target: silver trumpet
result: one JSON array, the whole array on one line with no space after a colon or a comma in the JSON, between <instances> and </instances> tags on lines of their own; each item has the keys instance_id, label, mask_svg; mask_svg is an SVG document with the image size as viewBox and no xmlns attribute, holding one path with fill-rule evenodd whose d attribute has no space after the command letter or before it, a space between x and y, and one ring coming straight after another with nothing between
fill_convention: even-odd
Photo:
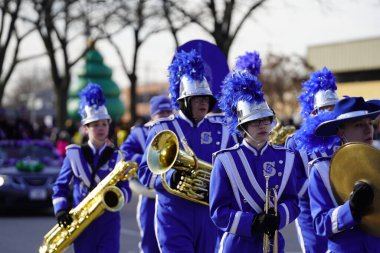
<instances>
[{"instance_id":1,"label":"silver trumpet","mask_svg":"<svg viewBox=\"0 0 380 253\"><path fill-rule=\"evenodd\" d=\"M271 196L273 200L273 206L276 217L277 215L278 209L277 205L278 199L277 191L273 188L269 188L269 178L275 173L274 169L268 173L268 171L264 169L264 175L266 182L266 199L265 203L264 208L265 213L268 214L269 212L270 204ZM270 236L265 233L264 232L263 241L263 251L264 253L268 253L271 251L271 247L273 253L278 253L278 230L276 230L274 236L273 240L273 244L272 245L269 237Z\"/></svg>"}]
</instances>

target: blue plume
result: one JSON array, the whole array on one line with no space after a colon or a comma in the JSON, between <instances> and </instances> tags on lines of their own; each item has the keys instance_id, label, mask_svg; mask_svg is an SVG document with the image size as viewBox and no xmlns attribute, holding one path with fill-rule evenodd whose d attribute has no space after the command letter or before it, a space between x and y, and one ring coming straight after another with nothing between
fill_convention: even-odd
<instances>
[{"instance_id":1,"label":"blue plume","mask_svg":"<svg viewBox=\"0 0 380 253\"><path fill-rule=\"evenodd\" d=\"M80 98L79 110L81 117L85 117L84 113L84 109L86 105L92 107L90 106L95 106L96 110L97 109L105 104L106 100L101 88L98 84L89 83L79 94Z\"/></svg>"},{"instance_id":2,"label":"blue plume","mask_svg":"<svg viewBox=\"0 0 380 253\"><path fill-rule=\"evenodd\" d=\"M177 100L179 96L179 92L181 79L185 74L191 79L195 81L202 81L205 75L205 71L202 58L198 52L194 49L189 52L181 51L177 52L172 63L168 68L169 72L169 90L173 107L177 110L179 106Z\"/></svg>"},{"instance_id":3,"label":"blue plume","mask_svg":"<svg viewBox=\"0 0 380 253\"><path fill-rule=\"evenodd\" d=\"M321 90L328 90L330 89L335 91L337 89L336 82L335 78L332 72L325 67L323 69L315 72L311 74L310 79L302 83L302 89L301 94L298 99L301 109L301 115L303 119L307 118L314 109L314 97L317 92Z\"/></svg>"},{"instance_id":4,"label":"blue plume","mask_svg":"<svg viewBox=\"0 0 380 253\"><path fill-rule=\"evenodd\" d=\"M264 101L264 95L261 89L262 85L257 76L253 75L247 71L241 71L235 70L227 76L223 82L221 92L221 96L219 100L219 108L225 112L229 127L231 133L239 133L236 129L238 122L238 117L236 108L238 101L247 101L253 103L260 103Z\"/></svg>"},{"instance_id":5,"label":"blue plume","mask_svg":"<svg viewBox=\"0 0 380 253\"><path fill-rule=\"evenodd\" d=\"M259 54L255 51L253 52L246 52L246 54L238 57L235 68L237 70L245 70L249 71L252 75L258 76L260 74L261 64L261 60Z\"/></svg>"},{"instance_id":6,"label":"blue plume","mask_svg":"<svg viewBox=\"0 0 380 253\"><path fill-rule=\"evenodd\" d=\"M320 152L325 152L332 148L334 144L338 143L340 140L338 136L323 137L319 137L314 134L316 129L318 125L326 121L336 119L337 115L336 113L327 111L328 112L322 112L315 116L311 116L307 118L305 118L300 129L297 130L295 134L295 140L299 149L305 152L309 155L313 153Z\"/></svg>"}]
</instances>

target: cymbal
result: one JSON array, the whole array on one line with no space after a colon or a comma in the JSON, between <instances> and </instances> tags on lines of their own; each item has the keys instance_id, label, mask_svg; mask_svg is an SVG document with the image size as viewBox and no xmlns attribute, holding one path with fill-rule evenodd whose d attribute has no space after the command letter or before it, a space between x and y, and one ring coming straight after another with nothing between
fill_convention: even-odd
<instances>
[{"instance_id":1,"label":"cymbal","mask_svg":"<svg viewBox=\"0 0 380 253\"><path fill-rule=\"evenodd\" d=\"M340 148L334 155L331 161L330 168L330 180L334 196L339 204L342 204L349 199L350 193L351 193L355 182L359 180L369 183L374 191L374 200L367 214L362 217L360 228L373 236L380 237L380 150L377 149L370 145L362 143L347 143Z\"/></svg>"}]
</instances>

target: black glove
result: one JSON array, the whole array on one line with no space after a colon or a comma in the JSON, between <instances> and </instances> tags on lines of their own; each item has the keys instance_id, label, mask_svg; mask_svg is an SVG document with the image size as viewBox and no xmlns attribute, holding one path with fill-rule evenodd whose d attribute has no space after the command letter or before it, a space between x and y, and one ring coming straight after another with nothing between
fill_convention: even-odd
<instances>
[{"instance_id":1,"label":"black glove","mask_svg":"<svg viewBox=\"0 0 380 253\"><path fill-rule=\"evenodd\" d=\"M275 215L273 210L275 209L271 208L268 210L268 214L263 213L265 212L259 214L255 216L252 224L251 229L252 234L258 233L261 234L265 233L266 234L271 238L273 237L276 230L278 230L280 222L280 218L279 215Z\"/></svg>"},{"instance_id":2,"label":"black glove","mask_svg":"<svg viewBox=\"0 0 380 253\"><path fill-rule=\"evenodd\" d=\"M267 228L265 232L271 238L273 238L274 235L276 230L278 230L280 222L280 218L279 214L275 215L275 212L273 207L268 210L267 219Z\"/></svg>"},{"instance_id":3,"label":"black glove","mask_svg":"<svg viewBox=\"0 0 380 253\"><path fill-rule=\"evenodd\" d=\"M360 220L363 215L368 208L372 203L374 198L374 193L372 188L368 183L361 181L356 181L349 199L349 204L351 212L355 220Z\"/></svg>"},{"instance_id":4,"label":"black glove","mask_svg":"<svg viewBox=\"0 0 380 253\"><path fill-rule=\"evenodd\" d=\"M71 216L67 210L60 210L56 215L57 220L59 225L65 227L66 227L71 224L73 220Z\"/></svg>"}]
</instances>

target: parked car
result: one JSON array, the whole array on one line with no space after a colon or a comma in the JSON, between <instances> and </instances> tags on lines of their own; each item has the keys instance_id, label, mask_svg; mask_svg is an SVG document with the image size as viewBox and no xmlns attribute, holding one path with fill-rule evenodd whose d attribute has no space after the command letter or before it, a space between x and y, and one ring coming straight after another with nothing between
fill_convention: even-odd
<instances>
[{"instance_id":1,"label":"parked car","mask_svg":"<svg viewBox=\"0 0 380 253\"><path fill-rule=\"evenodd\" d=\"M58 175L63 159L59 156L51 142L42 140L0 140L0 207L8 207L25 206L30 204L42 206L51 206L51 200L52 186Z\"/></svg>"}]
</instances>

